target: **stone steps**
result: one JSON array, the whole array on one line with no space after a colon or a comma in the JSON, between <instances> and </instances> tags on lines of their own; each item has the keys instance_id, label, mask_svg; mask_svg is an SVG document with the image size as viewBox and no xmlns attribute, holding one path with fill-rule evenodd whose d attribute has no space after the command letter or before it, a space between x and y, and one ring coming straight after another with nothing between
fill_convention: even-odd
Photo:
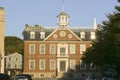
<instances>
[{"instance_id":1,"label":"stone steps","mask_svg":"<svg viewBox=\"0 0 120 80\"><path fill-rule=\"evenodd\" d=\"M60 72L58 73L56 78L67 78L67 76L68 78L67 73L63 72Z\"/></svg>"}]
</instances>

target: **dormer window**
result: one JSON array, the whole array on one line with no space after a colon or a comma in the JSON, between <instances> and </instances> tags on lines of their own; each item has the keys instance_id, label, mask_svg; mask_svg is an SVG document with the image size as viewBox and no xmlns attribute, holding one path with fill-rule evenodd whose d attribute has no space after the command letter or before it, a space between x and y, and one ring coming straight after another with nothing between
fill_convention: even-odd
<instances>
[{"instance_id":1,"label":"dormer window","mask_svg":"<svg viewBox=\"0 0 120 80\"><path fill-rule=\"evenodd\" d=\"M45 32L40 32L40 38L43 39L45 38Z\"/></svg>"},{"instance_id":2,"label":"dormer window","mask_svg":"<svg viewBox=\"0 0 120 80\"><path fill-rule=\"evenodd\" d=\"M35 32L30 32L30 39L35 39Z\"/></svg>"},{"instance_id":3,"label":"dormer window","mask_svg":"<svg viewBox=\"0 0 120 80\"><path fill-rule=\"evenodd\" d=\"M83 39L85 39L85 32L81 32L80 34L80 38Z\"/></svg>"},{"instance_id":4,"label":"dormer window","mask_svg":"<svg viewBox=\"0 0 120 80\"><path fill-rule=\"evenodd\" d=\"M91 32L91 39L95 39L95 32Z\"/></svg>"}]
</instances>

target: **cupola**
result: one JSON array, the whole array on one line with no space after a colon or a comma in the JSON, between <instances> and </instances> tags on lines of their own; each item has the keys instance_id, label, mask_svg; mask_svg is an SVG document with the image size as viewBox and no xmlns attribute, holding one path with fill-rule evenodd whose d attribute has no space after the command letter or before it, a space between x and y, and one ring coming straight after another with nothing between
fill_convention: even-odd
<instances>
[{"instance_id":1,"label":"cupola","mask_svg":"<svg viewBox=\"0 0 120 80\"><path fill-rule=\"evenodd\" d=\"M67 28L69 23L69 19L68 21L69 17L63 10L57 17L58 19L58 23L57 23L59 28Z\"/></svg>"}]
</instances>

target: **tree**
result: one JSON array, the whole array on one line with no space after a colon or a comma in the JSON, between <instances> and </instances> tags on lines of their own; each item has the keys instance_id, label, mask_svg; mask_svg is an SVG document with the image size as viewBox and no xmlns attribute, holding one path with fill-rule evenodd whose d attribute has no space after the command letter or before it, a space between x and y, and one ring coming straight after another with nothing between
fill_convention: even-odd
<instances>
[{"instance_id":1,"label":"tree","mask_svg":"<svg viewBox=\"0 0 120 80\"><path fill-rule=\"evenodd\" d=\"M13 36L6 36L5 39L5 55L6 55L17 52L21 54L23 54L24 47L23 40L17 37Z\"/></svg>"},{"instance_id":2,"label":"tree","mask_svg":"<svg viewBox=\"0 0 120 80\"><path fill-rule=\"evenodd\" d=\"M101 25L101 29L96 31L97 33L97 41L95 42L93 42L93 46L88 49L87 50L84 55L82 59L84 59L82 60L88 63L93 63L98 66L104 67L105 66L113 66L117 68L114 68L118 70L119 67L120 69L120 63L119 65L120 59L120 6L115 6L115 10L117 10L114 13L110 14L107 15L108 21L103 21L103 24ZM120 0L117 1L120 2ZM120 71L117 72L120 73Z\"/></svg>"}]
</instances>

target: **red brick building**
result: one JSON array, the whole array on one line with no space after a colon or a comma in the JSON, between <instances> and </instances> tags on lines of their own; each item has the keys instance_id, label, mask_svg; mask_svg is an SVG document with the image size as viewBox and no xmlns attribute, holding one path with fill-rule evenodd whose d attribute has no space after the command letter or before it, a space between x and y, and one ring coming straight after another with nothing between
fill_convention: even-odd
<instances>
[{"instance_id":1,"label":"red brick building","mask_svg":"<svg viewBox=\"0 0 120 80\"><path fill-rule=\"evenodd\" d=\"M65 12L61 12L57 17L58 21L56 28L57 29L48 29L38 25L33 26L26 25L26 26L23 32L24 42L24 73L30 74L35 78L44 78L57 77L61 75L61 77L63 73L67 72L68 69L75 69L76 65L79 65L81 73L82 74L84 74L87 69L87 68L86 64L82 62L81 58L82 58L83 53L86 49L87 48L91 46L91 41L96 39L96 35L95 33L96 29L93 29L96 28L96 22L93 27L93 28L89 29L84 29L80 27L77 28L79 29L71 29L69 26L69 17Z\"/></svg>"}]
</instances>

